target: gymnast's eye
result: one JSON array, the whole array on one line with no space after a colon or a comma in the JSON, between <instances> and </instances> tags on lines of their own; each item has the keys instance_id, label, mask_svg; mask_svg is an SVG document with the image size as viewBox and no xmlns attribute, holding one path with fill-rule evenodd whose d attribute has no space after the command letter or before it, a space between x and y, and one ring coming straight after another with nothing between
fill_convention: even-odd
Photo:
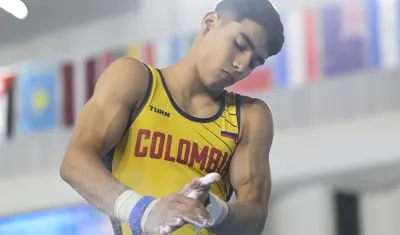
<instances>
[{"instance_id":1,"label":"gymnast's eye","mask_svg":"<svg viewBox=\"0 0 400 235\"><path fill-rule=\"evenodd\" d=\"M238 50L242 52L246 50L246 48L245 47L240 45L236 40L233 40L234 45L236 48Z\"/></svg>"}]
</instances>

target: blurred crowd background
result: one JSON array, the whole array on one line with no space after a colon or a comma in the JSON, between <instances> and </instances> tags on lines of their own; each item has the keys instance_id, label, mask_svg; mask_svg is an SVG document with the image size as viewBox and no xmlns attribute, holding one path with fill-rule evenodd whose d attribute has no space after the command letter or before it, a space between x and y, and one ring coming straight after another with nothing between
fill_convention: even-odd
<instances>
[{"instance_id":1,"label":"blurred crowd background","mask_svg":"<svg viewBox=\"0 0 400 235\"><path fill-rule=\"evenodd\" d=\"M281 53L269 59L247 79L228 89L264 99L272 108L276 130L271 155L273 187L269 217L264 231L264 235L400 235L400 0L282 0L273 2L281 13L285 28L286 43ZM159 68L175 63L184 55L196 35L202 16L216 4L215 0L87 0L83 1L19 0L0 0L0 235L79 235L111 235L112 231L107 218L90 206L58 177L58 168L79 111L92 94L97 79L106 66L121 56L134 57Z\"/></svg>"}]
</instances>

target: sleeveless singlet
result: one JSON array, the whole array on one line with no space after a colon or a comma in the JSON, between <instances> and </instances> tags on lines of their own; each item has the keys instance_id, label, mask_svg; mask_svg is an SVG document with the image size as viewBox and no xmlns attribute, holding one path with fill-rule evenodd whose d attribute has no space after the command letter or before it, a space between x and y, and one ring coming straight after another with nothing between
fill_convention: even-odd
<instances>
[{"instance_id":1,"label":"sleeveless singlet","mask_svg":"<svg viewBox=\"0 0 400 235\"><path fill-rule=\"evenodd\" d=\"M221 174L222 180L211 187L211 191L223 200L228 201L233 191L230 182L228 173L231 158L238 142L240 118L239 101L239 95L225 91L221 96L221 103L219 111L213 116L209 118L197 118L190 115L181 110L174 101L166 85L160 70L144 65L149 73L149 84L144 98L131 119L124 134L115 147L105 156L104 160L107 167L118 180L136 192L142 195L149 195L158 198L177 192L186 184L195 178L204 176L211 172L217 172ZM128 225L119 221L111 220L116 235L133 235ZM186 225L173 233L175 235L210 234L210 232L204 229L196 233L191 225Z\"/></svg>"}]
</instances>

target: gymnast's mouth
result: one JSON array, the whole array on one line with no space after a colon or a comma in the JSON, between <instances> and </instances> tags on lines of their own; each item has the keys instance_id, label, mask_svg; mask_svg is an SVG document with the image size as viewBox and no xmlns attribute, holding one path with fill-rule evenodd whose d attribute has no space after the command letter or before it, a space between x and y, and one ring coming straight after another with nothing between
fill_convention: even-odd
<instances>
[{"instance_id":1,"label":"gymnast's mouth","mask_svg":"<svg viewBox=\"0 0 400 235\"><path fill-rule=\"evenodd\" d=\"M230 84L233 84L235 80L234 81L234 77L233 74L226 71L227 70L222 70L222 78L229 81Z\"/></svg>"}]
</instances>

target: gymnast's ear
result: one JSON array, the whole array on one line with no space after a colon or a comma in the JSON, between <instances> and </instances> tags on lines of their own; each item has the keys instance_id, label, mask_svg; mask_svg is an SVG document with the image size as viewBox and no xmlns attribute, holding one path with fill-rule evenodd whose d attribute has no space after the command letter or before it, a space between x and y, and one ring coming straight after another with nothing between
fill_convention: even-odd
<instances>
[{"instance_id":1,"label":"gymnast's ear","mask_svg":"<svg viewBox=\"0 0 400 235\"><path fill-rule=\"evenodd\" d=\"M201 34L204 35L210 31L211 30L217 27L221 22L220 18L220 14L215 11L211 11L207 13L206 13L203 18L201 22Z\"/></svg>"}]
</instances>

